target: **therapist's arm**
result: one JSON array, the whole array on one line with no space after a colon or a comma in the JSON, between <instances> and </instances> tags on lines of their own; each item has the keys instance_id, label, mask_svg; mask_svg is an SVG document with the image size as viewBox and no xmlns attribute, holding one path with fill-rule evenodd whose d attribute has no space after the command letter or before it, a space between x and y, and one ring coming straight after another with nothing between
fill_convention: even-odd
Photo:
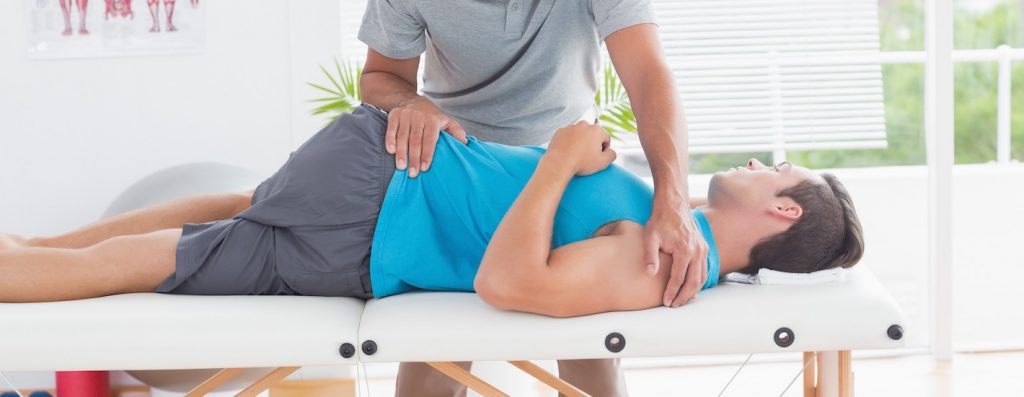
<instances>
[{"instance_id":1,"label":"therapist's arm","mask_svg":"<svg viewBox=\"0 0 1024 397\"><path fill-rule=\"evenodd\" d=\"M689 213L687 178L688 174L688 154L687 133L681 100L677 92L674 78L665 60L655 24L640 24L619 30L608 36L605 41L610 57L628 95L633 110L637 118L639 137L652 171L655 192L652 213L643 233L645 258L643 264L652 275L669 263L661 263L659 250L672 254L671 277L664 292L663 305L676 307L685 303L696 295L706 276L706 270L701 264L705 263L708 249Z\"/></svg>"},{"instance_id":2,"label":"therapist's arm","mask_svg":"<svg viewBox=\"0 0 1024 397\"><path fill-rule=\"evenodd\" d=\"M417 76L420 57L405 59L393 59L385 56L370 48L367 53L367 58L360 81L362 100L383 109L389 113L385 144L388 152L395 155L396 167L400 169L409 168L409 177L416 177L418 173L429 169L441 129L447 131L463 143L467 143L466 133L458 123L440 111L429 99L417 94Z\"/></svg>"}]
</instances>

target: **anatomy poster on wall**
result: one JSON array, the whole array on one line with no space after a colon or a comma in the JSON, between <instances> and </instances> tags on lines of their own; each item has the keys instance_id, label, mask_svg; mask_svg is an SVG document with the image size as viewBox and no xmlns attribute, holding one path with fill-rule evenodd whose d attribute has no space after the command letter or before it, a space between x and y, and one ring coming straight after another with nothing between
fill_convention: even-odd
<instances>
[{"instance_id":1,"label":"anatomy poster on wall","mask_svg":"<svg viewBox=\"0 0 1024 397\"><path fill-rule=\"evenodd\" d=\"M201 51L205 44L205 14L201 2L211 0L24 0L28 10L28 53L30 58L72 58L193 53Z\"/></svg>"}]
</instances>

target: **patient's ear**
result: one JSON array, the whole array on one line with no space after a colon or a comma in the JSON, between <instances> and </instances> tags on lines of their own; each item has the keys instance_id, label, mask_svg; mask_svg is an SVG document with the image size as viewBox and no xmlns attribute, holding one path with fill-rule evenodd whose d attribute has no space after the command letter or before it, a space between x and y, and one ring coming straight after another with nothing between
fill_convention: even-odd
<instances>
[{"instance_id":1,"label":"patient's ear","mask_svg":"<svg viewBox=\"0 0 1024 397\"><path fill-rule=\"evenodd\" d=\"M780 217L790 222L796 222L802 215L802 207L791 198L784 196L779 196L773 204L771 211L774 216Z\"/></svg>"}]
</instances>

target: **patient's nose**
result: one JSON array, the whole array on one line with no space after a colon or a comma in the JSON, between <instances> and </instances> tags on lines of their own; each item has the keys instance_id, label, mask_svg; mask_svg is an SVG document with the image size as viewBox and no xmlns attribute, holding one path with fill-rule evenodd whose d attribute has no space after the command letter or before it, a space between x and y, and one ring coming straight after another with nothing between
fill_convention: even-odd
<instances>
[{"instance_id":1,"label":"patient's nose","mask_svg":"<svg viewBox=\"0 0 1024 397\"><path fill-rule=\"evenodd\" d=\"M747 167L748 169L753 170L761 169L766 168L766 166L758 160L756 158L752 158L748 160Z\"/></svg>"}]
</instances>

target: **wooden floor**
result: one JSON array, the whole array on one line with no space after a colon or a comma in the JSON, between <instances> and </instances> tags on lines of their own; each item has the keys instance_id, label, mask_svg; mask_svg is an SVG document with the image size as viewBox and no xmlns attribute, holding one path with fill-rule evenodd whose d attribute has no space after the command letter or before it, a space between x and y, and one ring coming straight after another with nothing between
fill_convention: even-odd
<instances>
[{"instance_id":1,"label":"wooden floor","mask_svg":"<svg viewBox=\"0 0 1024 397\"><path fill-rule=\"evenodd\" d=\"M857 397L896 396L973 397L978 396L1024 396L1024 352L957 354L949 365L938 366L926 355L871 359L854 359L854 390ZM716 396L737 368L739 364L642 369L627 369L625 374L631 397L660 396ZM793 361L763 363L753 362L746 366L723 396L779 396L801 367L795 356ZM354 396L354 385L348 381L336 379L324 381L292 380L270 392L270 397L331 397ZM554 397L554 392L502 362L494 367L500 371L482 374L485 378L496 375L504 378L491 381L515 396L535 396ZM363 392L369 391L369 396L389 396L394 394L394 376L397 365L389 364L368 365L370 380L361 385ZM801 384L799 378L784 396L801 397ZM124 397L145 397L150 394L142 391L134 394L131 386L126 386ZM540 362L550 370L554 369L553 362Z\"/></svg>"},{"instance_id":2,"label":"wooden floor","mask_svg":"<svg viewBox=\"0 0 1024 397\"><path fill-rule=\"evenodd\" d=\"M854 359L854 394L860 397L895 396L973 397L978 396L1024 396L1024 352L1005 353L957 354L949 366L936 366L929 356L924 355L881 359ZM667 369L629 370L625 373L632 396L662 396L687 391L687 395L702 396L716 396L735 371L736 366L716 366ZM779 396L799 369L792 363L761 363L746 366L723 396ZM801 396L799 380L784 396L791 397Z\"/></svg>"},{"instance_id":3,"label":"wooden floor","mask_svg":"<svg viewBox=\"0 0 1024 397\"><path fill-rule=\"evenodd\" d=\"M923 355L877 359L854 359L854 394L859 397L914 396L957 397L994 396L1024 396L1024 352L957 354L950 366L937 368L929 356ZM738 365L646 369L628 369L625 374L631 397L662 396L716 396L735 371ZM749 396L754 397L779 396L800 369L797 361L791 362L757 363L748 364L723 396ZM373 377L369 381L370 396L391 396L394 390L394 379L389 377ZM550 397L555 395L538 386L525 389L536 394L513 394ZM784 396L791 397L802 396L799 379Z\"/></svg>"}]
</instances>

